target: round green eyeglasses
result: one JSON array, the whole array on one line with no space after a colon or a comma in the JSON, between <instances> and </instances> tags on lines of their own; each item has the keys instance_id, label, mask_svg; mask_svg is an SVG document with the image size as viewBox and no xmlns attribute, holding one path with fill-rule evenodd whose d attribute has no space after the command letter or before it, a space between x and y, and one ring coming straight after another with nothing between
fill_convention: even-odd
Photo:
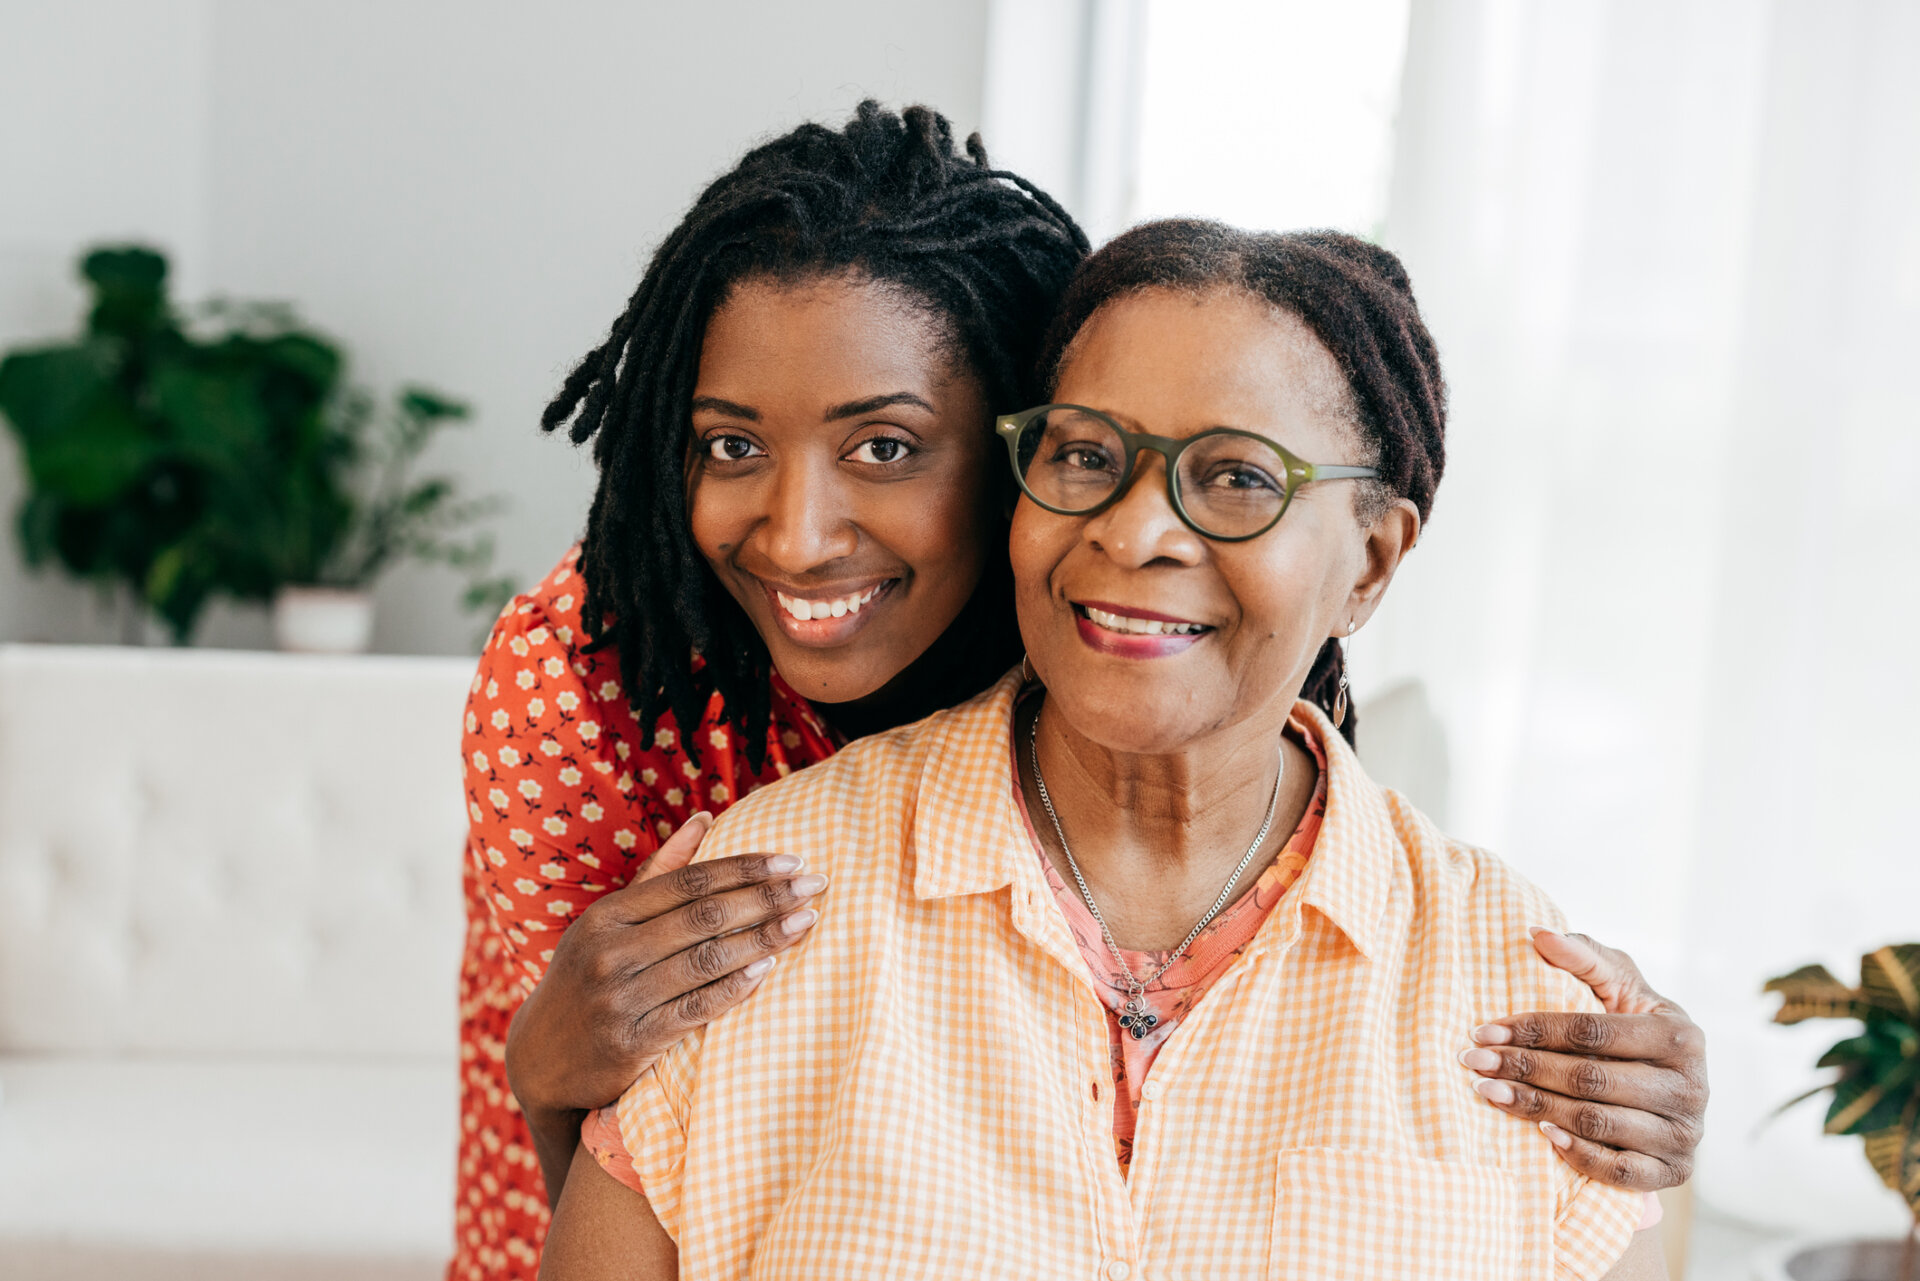
<instances>
[{"instance_id":1,"label":"round green eyeglasses","mask_svg":"<svg viewBox=\"0 0 1920 1281\"><path fill-rule=\"evenodd\" d=\"M1184 523L1205 537L1220 541L1245 541L1263 533L1278 523L1299 487L1316 480L1377 478L1375 467L1309 464L1268 438L1235 428L1217 427L1181 440L1127 431L1102 412L1082 406L1052 404L997 418L996 431L1006 441L1014 473L1024 494L1046 510L1069 516L1092 515L1117 500L1125 491L1140 451L1149 450L1164 456L1169 502Z\"/></svg>"}]
</instances>

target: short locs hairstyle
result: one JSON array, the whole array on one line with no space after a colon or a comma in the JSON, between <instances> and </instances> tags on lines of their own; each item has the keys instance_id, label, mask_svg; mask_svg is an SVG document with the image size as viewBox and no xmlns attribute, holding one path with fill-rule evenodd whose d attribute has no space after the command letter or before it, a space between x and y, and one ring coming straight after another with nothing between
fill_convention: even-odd
<instances>
[{"instance_id":1,"label":"short locs hairstyle","mask_svg":"<svg viewBox=\"0 0 1920 1281\"><path fill-rule=\"evenodd\" d=\"M723 718L741 734L752 760L763 760L770 718L770 661L751 622L712 575L691 538L683 477L695 380L707 321L737 282L756 275L784 280L850 273L897 288L942 322L965 365L981 379L990 406L1018 407L1035 399L1035 354L1061 292L1089 247L1085 235L1058 203L1025 179L991 167L977 133L958 150L948 120L922 105L894 114L870 100L839 130L809 123L757 147L708 187L660 247L606 340L580 360L542 416L543 431L565 428L575 444L592 439L599 477L583 541L584 614L595 648L616 647L623 684L647 734L667 712L681 725L684 748L698 757L691 731L719 693Z\"/></svg>"},{"instance_id":2,"label":"short locs hairstyle","mask_svg":"<svg viewBox=\"0 0 1920 1281\"><path fill-rule=\"evenodd\" d=\"M1049 392L1074 339L1100 307L1140 291L1159 288L1198 293L1221 288L1238 290L1298 316L1336 358L1346 375L1356 428L1381 476L1364 482L1356 498L1363 519L1370 519L1395 498L1410 499L1424 523L1429 517L1445 461L1446 389L1435 344L1419 312L1406 271L1393 252L1337 231L1255 232L1204 220L1174 219L1142 224L1115 238L1085 262L1070 285L1043 344L1039 376ZM1321 647L1301 693L1330 713L1344 667L1340 645L1331 639ZM1350 710L1341 730L1351 742L1355 736L1356 718Z\"/></svg>"}]
</instances>

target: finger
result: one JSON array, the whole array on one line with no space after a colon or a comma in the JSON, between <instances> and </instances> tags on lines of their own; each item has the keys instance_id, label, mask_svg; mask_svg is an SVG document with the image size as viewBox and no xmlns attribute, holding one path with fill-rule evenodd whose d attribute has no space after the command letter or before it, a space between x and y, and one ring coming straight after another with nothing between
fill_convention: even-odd
<instances>
[{"instance_id":1,"label":"finger","mask_svg":"<svg viewBox=\"0 0 1920 1281\"><path fill-rule=\"evenodd\" d=\"M1667 1118L1630 1109L1571 1099L1524 1085L1485 1079L1476 1084L1476 1092L1498 1110L1537 1124L1575 1168L1613 1185L1647 1191L1683 1182L1691 1170L1692 1146L1682 1142ZM1556 1130L1573 1143L1562 1144L1552 1131ZM1579 1160L1570 1154L1579 1149Z\"/></svg>"},{"instance_id":2,"label":"finger","mask_svg":"<svg viewBox=\"0 0 1920 1281\"><path fill-rule=\"evenodd\" d=\"M802 908L747 930L705 940L670 956L646 971L641 981L644 1006L651 1011L667 1005L693 991L787 949L805 937L819 916L812 908Z\"/></svg>"},{"instance_id":3,"label":"finger","mask_svg":"<svg viewBox=\"0 0 1920 1281\"><path fill-rule=\"evenodd\" d=\"M1636 1192L1652 1192L1684 1183L1690 1173L1640 1153L1612 1148L1569 1133L1552 1123L1541 1125L1542 1132L1562 1159L1577 1171L1599 1182Z\"/></svg>"},{"instance_id":4,"label":"finger","mask_svg":"<svg viewBox=\"0 0 1920 1281\"><path fill-rule=\"evenodd\" d=\"M1589 986L1611 1013L1653 1013L1677 1008L1651 989L1628 954L1606 946L1583 934L1563 934L1535 925L1530 931L1536 951L1550 964L1571 974Z\"/></svg>"},{"instance_id":5,"label":"finger","mask_svg":"<svg viewBox=\"0 0 1920 1281\"><path fill-rule=\"evenodd\" d=\"M1520 1047L1477 1047L1461 1053L1459 1060L1484 1078L1523 1082L1567 1097L1619 1105L1671 1117L1689 1109L1690 1082L1681 1074L1668 1068L1634 1060L1603 1059Z\"/></svg>"},{"instance_id":6,"label":"finger","mask_svg":"<svg viewBox=\"0 0 1920 1281\"><path fill-rule=\"evenodd\" d=\"M1698 1027L1682 1015L1531 1011L1503 1017L1472 1030L1472 1039L1481 1046L1512 1046L1557 1052L1636 1060L1671 1066L1691 1063L1704 1055L1703 1035Z\"/></svg>"},{"instance_id":7,"label":"finger","mask_svg":"<svg viewBox=\"0 0 1920 1281\"><path fill-rule=\"evenodd\" d=\"M694 815L648 858L635 882L644 882L686 866L692 859L706 833L713 823L713 814L703 810Z\"/></svg>"},{"instance_id":8,"label":"finger","mask_svg":"<svg viewBox=\"0 0 1920 1281\"><path fill-rule=\"evenodd\" d=\"M744 1000L774 967L777 956L763 955L716 979L693 987L653 1007L634 1024L635 1043L653 1054L658 1054L693 1029L700 1027ZM781 946L790 946L805 936L807 925L803 926Z\"/></svg>"},{"instance_id":9,"label":"finger","mask_svg":"<svg viewBox=\"0 0 1920 1281\"><path fill-rule=\"evenodd\" d=\"M817 873L795 877L779 878L700 898L631 928L610 959L633 975L659 965L669 958L702 944L752 929L805 906L827 888L827 878ZM714 970L708 980L726 971Z\"/></svg>"},{"instance_id":10,"label":"finger","mask_svg":"<svg viewBox=\"0 0 1920 1281\"><path fill-rule=\"evenodd\" d=\"M749 854L690 864L645 881L637 881L604 896L589 909L601 923L638 925L702 898L792 875L802 864L796 856Z\"/></svg>"}]
</instances>

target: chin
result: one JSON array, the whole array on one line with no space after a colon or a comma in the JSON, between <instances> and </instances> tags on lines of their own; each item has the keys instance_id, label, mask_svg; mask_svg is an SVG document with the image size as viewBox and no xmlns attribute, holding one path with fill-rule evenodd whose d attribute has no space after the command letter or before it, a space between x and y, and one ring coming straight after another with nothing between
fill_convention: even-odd
<instances>
[{"instance_id":1,"label":"chin","mask_svg":"<svg viewBox=\"0 0 1920 1281\"><path fill-rule=\"evenodd\" d=\"M1135 687L1077 691L1069 683L1063 687L1050 685L1047 692L1074 731L1111 752L1133 755L1168 755L1181 751L1220 727L1226 718L1225 709L1210 708L1211 699L1197 696L1191 687L1160 691L1143 682Z\"/></svg>"}]
</instances>

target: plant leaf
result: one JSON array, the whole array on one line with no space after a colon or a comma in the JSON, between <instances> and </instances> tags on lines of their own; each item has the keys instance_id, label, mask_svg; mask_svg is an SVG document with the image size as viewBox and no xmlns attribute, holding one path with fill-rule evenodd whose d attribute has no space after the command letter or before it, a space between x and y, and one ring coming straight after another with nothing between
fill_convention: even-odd
<instances>
[{"instance_id":1,"label":"plant leaf","mask_svg":"<svg viewBox=\"0 0 1920 1281\"><path fill-rule=\"evenodd\" d=\"M81 507L97 507L108 504L130 489L159 457L160 446L121 397L103 393L57 432L31 440L25 452L28 471L36 490Z\"/></svg>"},{"instance_id":2,"label":"plant leaf","mask_svg":"<svg viewBox=\"0 0 1920 1281\"><path fill-rule=\"evenodd\" d=\"M1863 1144L1868 1161L1887 1186L1900 1194L1916 1217L1920 1219L1920 1120L1914 1104L1910 1103L1898 1124L1863 1135Z\"/></svg>"},{"instance_id":3,"label":"plant leaf","mask_svg":"<svg viewBox=\"0 0 1920 1281\"><path fill-rule=\"evenodd\" d=\"M1867 1035L1843 1039L1830 1048L1814 1065L1819 1068L1846 1067L1870 1060L1881 1047L1881 1042Z\"/></svg>"},{"instance_id":4,"label":"plant leaf","mask_svg":"<svg viewBox=\"0 0 1920 1281\"><path fill-rule=\"evenodd\" d=\"M1769 992L1780 991L1786 999L1774 1016L1775 1023L1792 1024L1811 1018L1861 1018L1864 1004L1858 991L1843 984L1821 965L1809 965L1768 981L1763 990Z\"/></svg>"},{"instance_id":5,"label":"plant leaf","mask_svg":"<svg viewBox=\"0 0 1920 1281\"><path fill-rule=\"evenodd\" d=\"M1883 947L1862 957L1861 965L1861 993L1865 1000L1876 1007L1900 1016L1910 1024L1920 1024L1920 944L1902 944Z\"/></svg>"},{"instance_id":6,"label":"plant leaf","mask_svg":"<svg viewBox=\"0 0 1920 1281\"><path fill-rule=\"evenodd\" d=\"M82 261L81 272L95 289L95 304L88 322L95 332L134 337L160 327L165 318L165 286L168 262L160 252L141 246L102 247L89 253Z\"/></svg>"},{"instance_id":7,"label":"plant leaf","mask_svg":"<svg viewBox=\"0 0 1920 1281\"><path fill-rule=\"evenodd\" d=\"M106 389L118 364L110 343L90 339L79 344L17 351L0 360L0 409L11 422L24 442L48 438L58 433Z\"/></svg>"},{"instance_id":8,"label":"plant leaf","mask_svg":"<svg viewBox=\"0 0 1920 1281\"><path fill-rule=\"evenodd\" d=\"M216 367L204 369L170 363L156 371L153 382L156 404L180 445L204 468L238 475L250 472L270 443L270 423L255 391L251 371L243 367Z\"/></svg>"},{"instance_id":9,"label":"plant leaf","mask_svg":"<svg viewBox=\"0 0 1920 1281\"><path fill-rule=\"evenodd\" d=\"M443 396L424 388L410 386L404 389L397 400L402 412L413 418L426 420L465 419L471 411L467 404Z\"/></svg>"},{"instance_id":10,"label":"plant leaf","mask_svg":"<svg viewBox=\"0 0 1920 1281\"><path fill-rule=\"evenodd\" d=\"M1908 1059L1890 1072L1879 1075L1860 1073L1843 1078L1834 1085L1834 1098L1824 1126L1825 1132L1831 1134L1864 1134L1897 1124L1904 1113L1912 1091L1915 1063Z\"/></svg>"},{"instance_id":11,"label":"plant leaf","mask_svg":"<svg viewBox=\"0 0 1920 1281\"><path fill-rule=\"evenodd\" d=\"M343 361L339 350L307 333L290 333L272 339L260 345L262 355L282 369L300 377L317 396L324 396L333 386L341 372Z\"/></svg>"}]
</instances>

